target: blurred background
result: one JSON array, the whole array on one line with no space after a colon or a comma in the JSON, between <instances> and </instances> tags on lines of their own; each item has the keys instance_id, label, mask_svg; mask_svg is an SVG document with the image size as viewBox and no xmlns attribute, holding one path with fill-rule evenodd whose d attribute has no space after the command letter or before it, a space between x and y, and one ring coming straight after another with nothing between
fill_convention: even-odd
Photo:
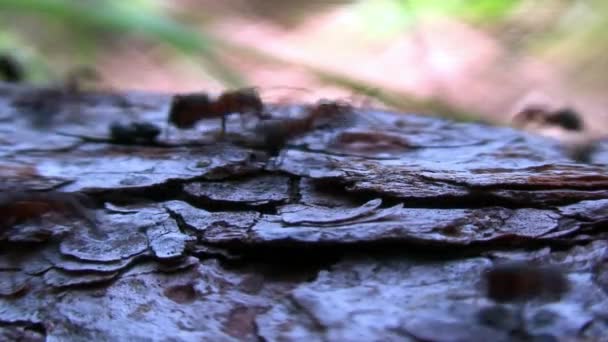
<instances>
[{"instance_id":1,"label":"blurred background","mask_svg":"<svg viewBox=\"0 0 608 342\"><path fill-rule=\"evenodd\" d=\"M608 41L603 34L608 28L608 0L396 0L325 1L299 0L0 0L0 55L9 55L23 65L28 83L47 84L61 82L71 70L84 66L94 67L103 80L99 86L115 90L142 90L158 92L218 91L247 85L258 86L264 98L270 101L312 101L316 98L345 98L357 105L370 105L408 111L505 124L514 112L529 104L543 104L554 108L569 106L577 109L584 117L593 134L608 134L607 98L604 94L608 88Z\"/></svg>"}]
</instances>

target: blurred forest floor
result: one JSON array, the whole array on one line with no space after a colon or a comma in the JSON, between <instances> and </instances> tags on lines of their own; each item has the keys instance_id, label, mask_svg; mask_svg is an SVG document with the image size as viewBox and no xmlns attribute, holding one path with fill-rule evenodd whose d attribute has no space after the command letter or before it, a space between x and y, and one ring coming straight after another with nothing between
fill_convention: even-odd
<instances>
[{"instance_id":1,"label":"blurred forest floor","mask_svg":"<svg viewBox=\"0 0 608 342\"><path fill-rule=\"evenodd\" d=\"M200 30L219 38L225 43L258 50L288 63L259 59L237 50L221 53L221 58L246 78L249 84L260 87L264 98L273 101L311 101L318 98L348 98L355 104L369 104L370 98L355 95L353 91L328 84L301 65L306 65L332 73L346 75L384 91L412 94L421 98L432 98L480 116L487 121L506 124L512 114L526 104L544 104L553 107L571 106L581 112L592 135L608 135L608 100L605 95L608 86L600 74L592 84L585 83L585 77L598 72L598 67L574 68L549 54L533 54L508 41L524 37L528 26L554 15L555 8L538 6L528 15L522 8L517 23L510 26L478 27L456 17L419 18L405 30L397 34L383 34L381 29L390 24L390 13L377 17L378 32L353 25L353 12L349 1L342 5L331 2L284 2L272 0L256 0L248 1L178 0L167 4L167 10L175 12L178 19L196 25L200 22ZM142 42L121 41L98 53L95 65L108 85L116 89L133 89L164 92L202 91L221 91L225 86L210 78L202 77L192 62L170 57L160 49ZM274 89L281 86L305 88L306 92Z\"/></svg>"}]
</instances>

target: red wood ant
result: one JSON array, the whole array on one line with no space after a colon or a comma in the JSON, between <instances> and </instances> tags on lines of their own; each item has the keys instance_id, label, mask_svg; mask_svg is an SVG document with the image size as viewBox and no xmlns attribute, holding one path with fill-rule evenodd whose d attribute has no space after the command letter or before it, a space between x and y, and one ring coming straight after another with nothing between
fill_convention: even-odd
<instances>
[{"instance_id":1,"label":"red wood ant","mask_svg":"<svg viewBox=\"0 0 608 342\"><path fill-rule=\"evenodd\" d=\"M331 125L335 123L342 123L340 118L352 113L352 107L346 103L335 101L322 100L307 109L306 114L303 118L269 119L263 120L254 128L257 137L261 137L260 147L268 151L271 156L276 156L289 140L306 133L315 128L325 125Z\"/></svg>"},{"instance_id":2,"label":"red wood ant","mask_svg":"<svg viewBox=\"0 0 608 342\"><path fill-rule=\"evenodd\" d=\"M519 302L537 298L556 299L563 295L569 288L568 280L560 269L552 267L545 267L535 266L523 263L511 263L492 267L485 275L487 283L487 297L497 302Z\"/></svg>"},{"instance_id":3,"label":"red wood ant","mask_svg":"<svg viewBox=\"0 0 608 342\"><path fill-rule=\"evenodd\" d=\"M546 126L552 126L559 127L565 130L572 131L582 131L584 128L584 122L579 113L570 108L564 108L552 111L540 106L528 106L514 116L512 120L515 125L522 126L530 123L534 123Z\"/></svg>"},{"instance_id":4,"label":"red wood ant","mask_svg":"<svg viewBox=\"0 0 608 342\"><path fill-rule=\"evenodd\" d=\"M324 125L329 125L331 126L344 124L346 120L350 119L353 109L351 105L345 102L341 101L322 100L318 102L308 110L307 117L309 128L318 127Z\"/></svg>"},{"instance_id":5,"label":"red wood ant","mask_svg":"<svg viewBox=\"0 0 608 342\"><path fill-rule=\"evenodd\" d=\"M264 105L256 89L254 88L244 88L225 92L215 99L211 99L206 93L196 93L177 95L173 97L168 117L168 122L181 129L191 128L199 121L206 118L221 118L221 135L223 136L226 131L226 116L232 113L248 114L249 113L254 114L260 118L263 118Z\"/></svg>"},{"instance_id":6,"label":"red wood ant","mask_svg":"<svg viewBox=\"0 0 608 342\"><path fill-rule=\"evenodd\" d=\"M567 276L559 268L548 266L538 266L522 262L515 262L492 266L484 275L487 297L497 303L512 303L516 306L514 332L526 338L531 337L527 328L525 316L525 303L531 300L538 300L551 301L558 300L569 290L570 286ZM480 318L485 322L491 323L496 312L504 312L499 306L480 311Z\"/></svg>"},{"instance_id":7,"label":"red wood ant","mask_svg":"<svg viewBox=\"0 0 608 342\"><path fill-rule=\"evenodd\" d=\"M582 116L575 110L567 107L555 110L550 110L542 106L532 105L525 108L512 117L512 122L516 127L525 128L535 131L539 134L553 138L557 138L561 142L565 153L573 160L580 163L593 163L593 156L596 152L598 147L598 139L591 136L585 132L586 127Z\"/></svg>"}]
</instances>

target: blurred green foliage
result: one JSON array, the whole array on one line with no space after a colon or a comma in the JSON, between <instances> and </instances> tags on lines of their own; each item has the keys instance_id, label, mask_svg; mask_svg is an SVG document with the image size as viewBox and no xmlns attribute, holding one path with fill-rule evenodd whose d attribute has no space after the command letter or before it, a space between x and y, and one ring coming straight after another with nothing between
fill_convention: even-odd
<instances>
[{"instance_id":1,"label":"blurred green foliage","mask_svg":"<svg viewBox=\"0 0 608 342\"><path fill-rule=\"evenodd\" d=\"M108 38L143 37L151 42L160 43L170 47L178 54L194 60L200 60L208 74L228 85L234 86L244 84L243 76L238 74L217 58L218 40L199 29L191 29L171 18L159 0L0 0L0 50L19 51L21 59L26 61L34 80L59 77L52 70L53 61L48 61L49 54L40 47L40 35L28 31L27 25L35 21L38 29L50 27L63 49L70 50L72 62L93 64L98 47L107 42ZM385 34L397 33L415 23L415 17L430 15L456 15L477 20L502 17L519 1L510 0L375 0L356 2L355 12L360 14L361 22L367 31ZM383 25L376 25L379 21Z\"/></svg>"},{"instance_id":2,"label":"blurred green foliage","mask_svg":"<svg viewBox=\"0 0 608 342\"><path fill-rule=\"evenodd\" d=\"M605 54L608 49L608 40L604 39L604 34L608 29L608 1L602 0L579 0L571 1L564 7L555 20L550 30L545 31L534 47L535 54L540 54L555 64L560 65L565 74L567 82L571 83L576 87L582 87L589 91L598 91L602 92L608 88L608 79L606 72L608 68L608 59Z\"/></svg>"},{"instance_id":3,"label":"blurred green foliage","mask_svg":"<svg viewBox=\"0 0 608 342\"><path fill-rule=\"evenodd\" d=\"M214 49L214 40L203 32L192 30L175 21L161 11L158 1L150 0L108 0L102 1L88 0L0 0L0 9L3 19L0 24L0 28L5 32L4 36L18 36L26 29L20 24L15 25L14 16L35 16L37 20L47 21L49 24L60 23L64 29L61 37L56 37L65 47L78 42L81 52L87 52L86 46L95 45L104 38L106 34L113 34L117 36L128 35L139 35L152 41L164 44L174 49L181 54L194 57L199 56L210 74L230 85L238 85L243 83L241 77L224 64L216 57ZM8 48L17 41L21 43L27 40L27 36L20 39L4 39L4 49ZM71 39L67 43L64 39Z\"/></svg>"},{"instance_id":4,"label":"blurred green foliage","mask_svg":"<svg viewBox=\"0 0 608 342\"><path fill-rule=\"evenodd\" d=\"M441 16L457 17L479 23L493 23L507 16L514 7L519 4L521 0L381 0L367 1L363 0L357 2L354 9L360 19L360 23L365 26L365 31L385 35L397 35L416 24L417 20L428 17Z\"/></svg>"}]
</instances>

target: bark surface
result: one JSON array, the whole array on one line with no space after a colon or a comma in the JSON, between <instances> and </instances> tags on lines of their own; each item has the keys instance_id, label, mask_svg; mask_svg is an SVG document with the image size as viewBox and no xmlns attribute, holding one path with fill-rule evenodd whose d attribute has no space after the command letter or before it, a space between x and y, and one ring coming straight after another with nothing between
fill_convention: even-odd
<instances>
[{"instance_id":1,"label":"bark surface","mask_svg":"<svg viewBox=\"0 0 608 342\"><path fill-rule=\"evenodd\" d=\"M219 119L208 119L192 130L172 129L155 142L115 140L108 133L112 122L149 122L165 129L170 97L146 94L77 94L1 85L0 98L0 340L149 341L297 341L492 341L539 338L600 340L608 335L608 144L601 142L591 164L574 163L558 143L511 129L372 110L354 110L348 120L321 125L290 141L275 159L255 147L255 119L230 117L226 139L218 139ZM559 301L531 300L522 305L498 305L484 295L484 271L507 260L553 266L563 271L570 286ZM303 116L306 107L277 105L269 110L275 118ZM523 323L517 320L524 304Z\"/></svg>"}]
</instances>

